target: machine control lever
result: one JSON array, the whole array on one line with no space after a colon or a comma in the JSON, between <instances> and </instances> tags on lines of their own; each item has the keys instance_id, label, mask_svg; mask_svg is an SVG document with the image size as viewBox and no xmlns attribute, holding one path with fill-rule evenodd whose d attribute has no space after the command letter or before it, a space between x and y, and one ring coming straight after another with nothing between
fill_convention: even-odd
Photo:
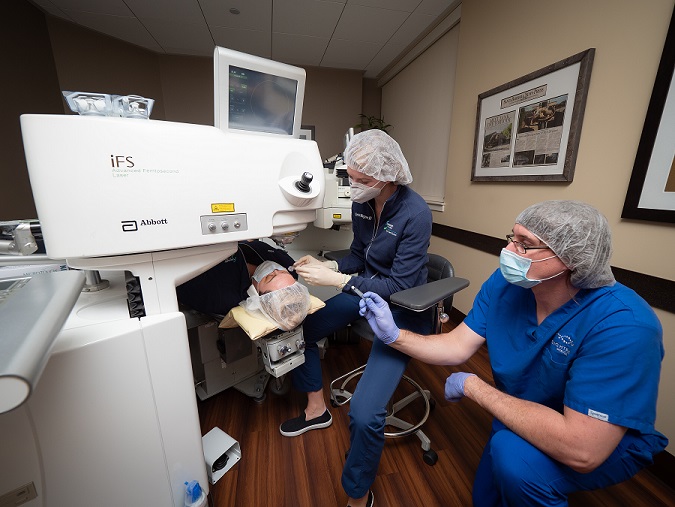
<instances>
[{"instance_id":1,"label":"machine control lever","mask_svg":"<svg viewBox=\"0 0 675 507\"><path fill-rule=\"evenodd\" d=\"M309 193L311 189L310 185L313 180L313 174L309 172L304 172L302 175L300 180L295 182L295 187L300 191L304 193Z\"/></svg>"}]
</instances>

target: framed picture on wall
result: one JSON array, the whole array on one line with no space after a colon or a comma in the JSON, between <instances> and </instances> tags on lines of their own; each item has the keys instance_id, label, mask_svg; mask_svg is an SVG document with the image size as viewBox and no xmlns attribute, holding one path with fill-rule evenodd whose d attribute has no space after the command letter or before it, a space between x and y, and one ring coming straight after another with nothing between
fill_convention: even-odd
<instances>
[{"instance_id":1,"label":"framed picture on wall","mask_svg":"<svg viewBox=\"0 0 675 507\"><path fill-rule=\"evenodd\" d=\"M478 105L472 174L471 181L555 181L572 182L595 49L591 48L481 94L478 97Z\"/></svg>"},{"instance_id":2,"label":"framed picture on wall","mask_svg":"<svg viewBox=\"0 0 675 507\"><path fill-rule=\"evenodd\" d=\"M675 223L675 83L672 78L675 65L675 12L670 24L646 116L622 213L622 218L636 219Z\"/></svg>"},{"instance_id":3,"label":"framed picture on wall","mask_svg":"<svg viewBox=\"0 0 675 507\"><path fill-rule=\"evenodd\" d=\"M299 137L300 139L311 140L315 140L315 126L311 125L302 125L299 132Z\"/></svg>"}]
</instances>

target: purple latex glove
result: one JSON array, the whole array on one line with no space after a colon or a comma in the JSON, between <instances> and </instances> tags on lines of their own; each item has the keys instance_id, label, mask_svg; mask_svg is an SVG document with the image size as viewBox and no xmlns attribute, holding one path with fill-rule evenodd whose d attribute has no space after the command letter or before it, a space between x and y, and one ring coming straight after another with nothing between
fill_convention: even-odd
<instances>
[{"instance_id":1,"label":"purple latex glove","mask_svg":"<svg viewBox=\"0 0 675 507\"><path fill-rule=\"evenodd\" d=\"M446 380L445 387L445 399L450 402L459 402L464 395L464 384L467 377L475 375L473 373L459 372L451 374Z\"/></svg>"},{"instance_id":2,"label":"purple latex glove","mask_svg":"<svg viewBox=\"0 0 675 507\"><path fill-rule=\"evenodd\" d=\"M398 338L400 331L396 325L388 305L378 294L371 292L366 292L363 297L359 302L359 311L360 315L366 318L374 333L384 344L391 344Z\"/></svg>"}]
</instances>

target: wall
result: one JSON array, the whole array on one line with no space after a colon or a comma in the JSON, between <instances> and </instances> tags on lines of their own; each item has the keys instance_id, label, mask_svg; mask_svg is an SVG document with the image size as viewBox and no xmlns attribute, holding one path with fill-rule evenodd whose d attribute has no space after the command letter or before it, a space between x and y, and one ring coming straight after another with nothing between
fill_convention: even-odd
<instances>
[{"instance_id":1,"label":"wall","mask_svg":"<svg viewBox=\"0 0 675 507\"><path fill-rule=\"evenodd\" d=\"M197 124L214 125L213 76L213 59L205 57L180 56L172 55L158 55L161 91L164 102L165 119L172 121Z\"/></svg>"},{"instance_id":2,"label":"wall","mask_svg":"<svg viewBox=\"0 0 675 507\"><path fill-rule=\"evenodd\" d=\"M153 119L165 119L164 103L157 55L147 50L98 33L52 16L46 16L60 90L110 93L119 95L134 94L156 99L151 115Z\"/></svg>"},{"instance_id":3,"label":"wall","mask_svg":"<svg viewBox=\"0 0 675 507\"><path fill-rule=\"evenodd\" d=\"M524 0L507 6L496 0L471 0L463 3L453 113L451 125L444 212L433 214L436 223L500 238L509 232L518 213L532 203L548 199L579 199L595 205L606 215L612 228L615 250L612 260L614 266L675 281L675 265L671 259L675 247L675 231L672 224L622 220L620 216L653 84L674 4L673 0L650 0L646 3L605 0L585 1ZM591 47L596 51L573 183L472 183L470 179L473 153L478 94ZM481 284L498 264L496 256L434 237L430 250L451 257L459 275L471 280L471 286L455 297L455 306L466 314ZM666 356L663 363L657 427L675 443L675 407L670 402L669 386L675 384L675 314L656 310L663 325ZM673 454L675 447L672 443L667 450Z\"/></svg>"},{"instance_id":4,"label":"wall","mask_svg":"<svg viewBox=\"0 0 675 507\"><path fill-rule=\"evenodd\" d=\"M381 117L382 90L377 85L377 79L363 79L362 113L367 116L373 116L377 118ZM385 121L389 119L383 118Z\"/></svg>"},{"instance_id":5,"label":"wall","mask_svg":"<svg viewBox=\"0 0 675 507\"><path fill-rule=\"evenodd\" d=\"M303 113L303 124L315 126L316 140L318 144L322 159L326 159L338 153L342 153L344 146L344 135L348 129L360 121L362 90L362 73L358 71L327 69L312 67L307 67L306 92Z\"/></svg>"},{"instance_id":6,"label":"wall","mask_svg":"<svg viewBox=\"0 0 675 507\"><path fill-rule=\"evenodd\" d=\"M51 54L50 42L44 17L38 9L23 0L8 0L3 6L4 12L12 14L0 17L0 67L3 77L0 81L0 94L3 98L3 104L0 110L0 148L2 152L0 159L0 221L23 218L28 219L37 217L25 163L19 120L20 115L26 113L62 113L62 99L58 86L56 70Z\"/></svg>"}]
</instances>

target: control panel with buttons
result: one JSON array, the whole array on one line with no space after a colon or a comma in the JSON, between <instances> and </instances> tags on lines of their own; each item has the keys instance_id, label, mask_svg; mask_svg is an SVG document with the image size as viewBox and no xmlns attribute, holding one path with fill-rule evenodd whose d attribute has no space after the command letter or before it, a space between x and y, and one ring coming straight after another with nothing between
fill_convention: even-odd
<instances>
[{"instance_id":1,"label":"control panel with buttons","mask_svg":"<svg viewBox=\"0 0 675 507\"><path fill-rule=\"evenodd\" d=\"M200 217L202 233L204 235L218 234L232 232L246 231L248 228L246 214L225 214L221 215L205 215Z\"/></svg>"}]
</instances>

